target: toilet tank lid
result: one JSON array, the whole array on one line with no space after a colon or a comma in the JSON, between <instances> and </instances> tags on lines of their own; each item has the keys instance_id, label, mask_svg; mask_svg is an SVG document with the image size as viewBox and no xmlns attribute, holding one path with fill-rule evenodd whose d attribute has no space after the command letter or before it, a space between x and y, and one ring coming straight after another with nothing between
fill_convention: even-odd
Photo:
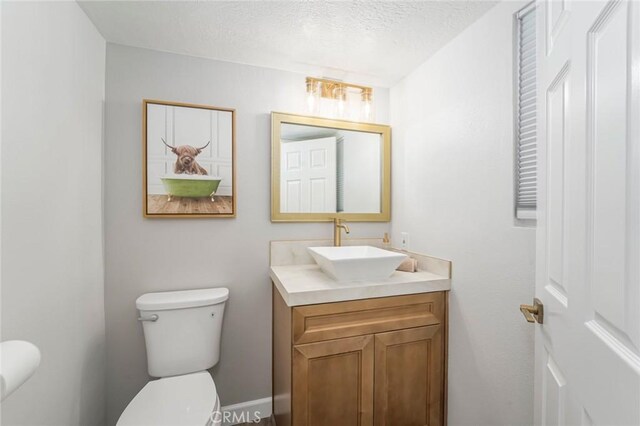
<instances>
[{"instance_id":1,"label":"toilet tank lid","mask_svg":"<svg viewBox=\"0 0 640 426\"><path fill-rule=\"evenodd\" d=\"M149 293L141 295L136 301L136 307L140 310L161 310L178 309L213 305L224 302L228 299L229 291L227 288L212 288L210 289L205 289L177 291Z\"/></svg>"}]
</instances>

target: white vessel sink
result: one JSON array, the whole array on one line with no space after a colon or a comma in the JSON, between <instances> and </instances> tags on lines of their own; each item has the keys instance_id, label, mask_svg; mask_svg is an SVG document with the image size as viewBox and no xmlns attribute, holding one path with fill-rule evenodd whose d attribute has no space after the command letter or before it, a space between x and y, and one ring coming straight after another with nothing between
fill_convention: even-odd
<instances>
[{"instance_id":1,"label":"white vessel sink","mask_svg":"<svg viewBox=\"0 0 640 426\"><path fill-rule=\"evenodd\" d=\"M407 255L378 248L369 246L346 246L342 247L308 247L309 252L320 267L326 274L339 281L374 280L389 278L406 257L407 259Z\"/></svg>"}]
</instances>

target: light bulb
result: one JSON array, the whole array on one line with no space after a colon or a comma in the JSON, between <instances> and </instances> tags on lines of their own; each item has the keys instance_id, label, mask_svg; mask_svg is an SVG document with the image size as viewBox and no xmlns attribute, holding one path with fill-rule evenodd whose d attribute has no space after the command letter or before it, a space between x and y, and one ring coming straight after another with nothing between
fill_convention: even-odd
<instances>
[{"instance_id":1,"label":"light bulb","mask_svg":"<svg viewBox=\"0 0 640 426\"><path fill-rule=\"evenodd\" d=\"M315 81L311 78L307 78L306 81L307 103L309 113L314 113L316 105L316 99L317 85Z\"/></svg>"},{"instance_id":2,"label":"light bulb","mask_svg":"<svg viewBox=\"0 0 640 426\"><path fill-rule=\"evenodd\" d=\"M363 113L363 119L367 121L372 121L372 93L371 89L365 89L362 91Z\"/></svg>"},{"instance_id":3,"label":"light bulb","mask_svg":"<svg viewBox=\"0 0 640 426\"><path fill-rule=\"evenodd\" d=\"M339 116L343 116L345 108L345 102L343 99L339 99L338 102L338 112Z\"/></svg>"},{"instance_id":4,"label":"light bulb","mask_svg":"<svg viewBox=\"0 0 640 426\"><path fill-rule=\"evenodd\" d=\"M307 98L307 105L309 113L313 113L314 112L315 104L315 97L313 93L308 93Z\"/></svg>"},{"instance_id":5,"label":"light bulb","mask_svg":"<svg viewBox=\"0 0 640 426\"><path fill-rule=\"evenodd\" d=\"M343 117L345 112L346 96L346 88L341 85L339 85L336 89L337 107L338 111L338 115L339 117Z\"/></svg>"},{"instance_id":6,"label":"light bulb","mask_svg":"<svg viewBox=\"0 0 640 426\"><path fill-rule=\"evenodd\" d=\"M364 119L366 120L370 120L371 118L371 101L365 101L364 106Z\"/></svg>"}]
</instances>

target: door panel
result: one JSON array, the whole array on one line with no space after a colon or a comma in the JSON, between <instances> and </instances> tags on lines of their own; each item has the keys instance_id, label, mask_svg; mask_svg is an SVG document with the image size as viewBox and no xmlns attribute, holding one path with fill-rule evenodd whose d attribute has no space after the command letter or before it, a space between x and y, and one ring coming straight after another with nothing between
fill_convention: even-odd
<instances>
[{"instance_id":1,"label":"door panel","mask_svg":"<svg viewBox=\"0 0 640 426\"><path fill-rule=\"evenodd\" d=\"M565 307L567 306L567 283L564 276L565 268L564 264L565 238L565 145L568 132L567 125L569 62L565 64L553 80L546 94L547 112L548 182L548 215L548 276L549 280L546 290Z\"/></svg>"},{"instance_id":2,"label":"door panel","mask_svg":"<svg viewBox=\"0 0 640 426\"><path fill-rule=\"evenodd\" d=\"M535 425L640 425L640 64L640 2L611 0L583 2L547 1L538 3L537 34L540 42L538 76L539 170L536 295L544 304L544 323L536 326Z\"/></svg>"},{"instance_id":3,"label":"door panel","mask_svg":"<svg viewBox=\"0 0 640 426\"><path fill-rule=\"evenodd\" d=\"M336 151L336 137L313 139L298 141L286 141L282 144L281 153L281 212L336 212L337 200L337 191L336 184L337 174Z\"/></svg>"},{"instance_id":4,"label":"door panel","mask_svg":"<svg viewBox=\"0 0 640 426\"><path fill-rule=\"evenodd\" d=\"M640 321L639 311L627 301L639 298L634 284L639 281L640 255L637 244L638 236L638 196L640 189L638 183L637 154L640 135L628 126L634 119L629 108L629 98L626 93L632 70L632 58L625 46L630 43L629 21L631 8L619 3L610 3L603 11L589 34L588 43L589 54L588 67L589 82L588 89L588 161L587 174L588 184L587 203L588 223L587 232L588 280L590 284L592 307L596 321L600 320L601 326L630 340L636 347L640 347L638 336Z\"/></svg>"},{"instance_id":5,"label":"door panel","mask_svg":"<svg viewBox=\"0 0 640 426\"><path fill-rule=\"evenodd\" d=\"M293 400L292 404L293 424L297 426L371 426L373 417L373 337L369 335L293 346Z\"/></svg>"},{"instance_id":6,"label":"door panel","mask_svg":"<svg viewBox=\"0 0 640 426\"><path fill-rule=\"evenodd\" d=\"M587 107L586 214L587 218L585 283L587 287L584 314L584 349L593 355L585 359L585 370L593 371L592 380L594 386L584 390L585 409L596 425L605 421L611 424L640 424L640 240L640 134L638 124L640 120L640 6L637 2L609 1L599 10L587 34ZM606 392L606 387L615 389L614 393Z\"/></svg>"},{"instance_id":7,"label":"door panel","mask_svg":"<svg viewBox=\"0 0 640 426\"><path fill-rule=\"evenodd\" d=\"M441 325L429 326L376 334L375 339L375 378L374 425L379 426L394 426L399 425L408 426L443 425L443 338Z\"/></svg>"},{"instance_id":8,"label":"door panel","mask_svg":"<svg viewBox=\"0 0 640 426\"><path fill-rule=\"evenodd\" d=\"M566 425L566 418L565 414L566 410L566 379L560 368L555 362L550 354L547 354L547 361L543 380L546 397L543 404L543 413L542 417L545 421L544 425L551 426L561 426Z\"/></svg>"},{"instance_id":9,"label":"door panel","mask_svg":"<svg viewBox=\"0 0 640 426\"><path fill-rule=\"evenodd\" d=\"M570 0L555 0L549 2L546 11L546 30L547 38L546 36L547 55L550 55L553 49L555 40L559 35L564 25L568 19L570 6L571 5Z\"/></svg>"}]
</instances>

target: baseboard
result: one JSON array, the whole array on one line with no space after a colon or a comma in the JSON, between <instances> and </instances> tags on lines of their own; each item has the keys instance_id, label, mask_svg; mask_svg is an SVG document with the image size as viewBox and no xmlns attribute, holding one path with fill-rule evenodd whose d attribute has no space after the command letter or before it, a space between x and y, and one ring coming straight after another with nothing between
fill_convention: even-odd
<instances>
[{"instance_id":1,"label":"baseboard","mask_svg":"<svg viewBox=\"0 0 640 426\"><path fill-rule=\"evenodd\" d=\"M272 412L272 398L270 397L264 398L221 407L221 409L223 416L223 425L227 426L246 423L251 423L262 418L267 418L271 416Z\"/></svg>"}]
</instances>

